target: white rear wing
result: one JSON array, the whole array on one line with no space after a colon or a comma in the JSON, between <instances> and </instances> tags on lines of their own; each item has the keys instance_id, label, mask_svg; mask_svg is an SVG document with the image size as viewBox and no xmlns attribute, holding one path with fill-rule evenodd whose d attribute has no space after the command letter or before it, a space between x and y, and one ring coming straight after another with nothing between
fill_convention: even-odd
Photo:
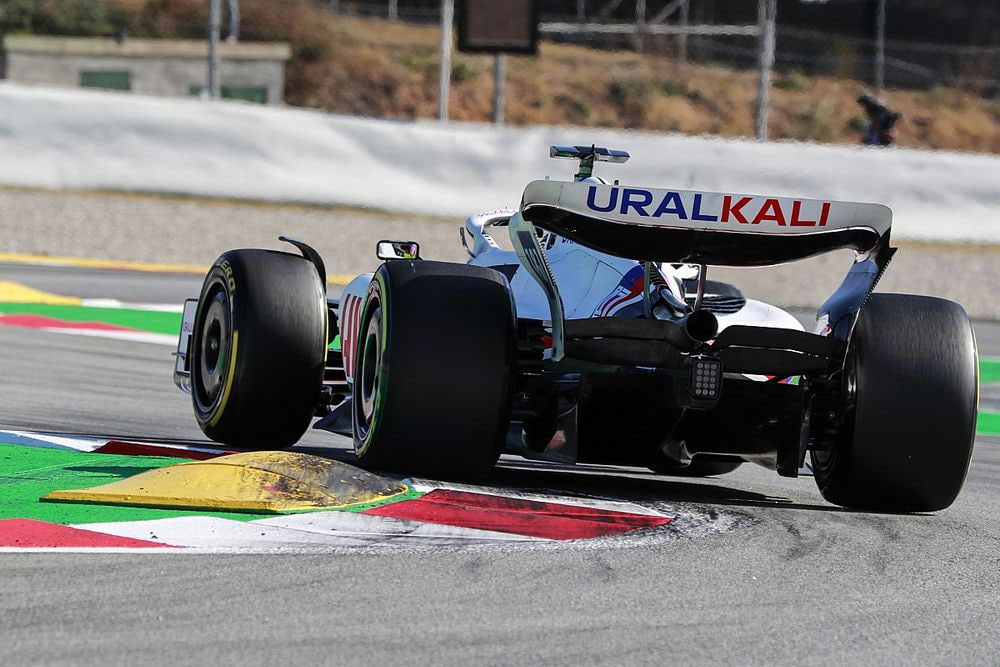
<instances>
[{"instance_id":1,"label":"white rear wing","mask_svg":"<svg viewBox=\"0 0 1000 667\"><path fill-rule=\"evenodd\" d=\"M599 250L636 259L745 266L773 264L811 256L839 248L852 248L862 253L871 249L890 232L892 215L889 207L873 204L767 196L649 188L629 186L542 180L527 184L520 209L524 218L543 228Z\"/></svg>"}]
</instances>

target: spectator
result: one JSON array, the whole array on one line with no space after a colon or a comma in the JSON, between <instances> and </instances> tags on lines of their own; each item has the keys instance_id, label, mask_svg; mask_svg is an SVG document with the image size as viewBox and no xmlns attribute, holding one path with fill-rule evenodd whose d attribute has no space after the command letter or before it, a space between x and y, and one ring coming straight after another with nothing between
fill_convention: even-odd
<instances>
[{"instance_id":1,"label":"spectator","mask_svg":"<svg viewBox=\"0 0 1000 667\"><path fill-rule=\"evenodd\" d=\"M897 134L896 124L902 117L901 113L890 110L880 101L875 97L867 93L860 96L856 101L863 107L869 121L862 134L862 144L874 146L892 146L896 144Z\"/></svg>"}]
</instances>

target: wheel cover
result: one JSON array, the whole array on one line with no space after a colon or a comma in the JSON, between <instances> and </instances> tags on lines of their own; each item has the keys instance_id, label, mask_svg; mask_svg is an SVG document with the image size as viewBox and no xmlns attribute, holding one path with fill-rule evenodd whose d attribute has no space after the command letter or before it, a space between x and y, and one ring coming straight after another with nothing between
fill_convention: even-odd
<instances>
[{"instance_id":1,"label":"wheel cover","mask_svg":"<svg viewBox=\"0 0 1000 667\"><path fill-rule=\"evenodd\" d=\"M195 354L193 392L199 408L209 413L218 403L228 378L232 333L229 298L224 288L217 284L212 287L200 320L196 322L194 348Z\"/></svg>"}]
</instances>

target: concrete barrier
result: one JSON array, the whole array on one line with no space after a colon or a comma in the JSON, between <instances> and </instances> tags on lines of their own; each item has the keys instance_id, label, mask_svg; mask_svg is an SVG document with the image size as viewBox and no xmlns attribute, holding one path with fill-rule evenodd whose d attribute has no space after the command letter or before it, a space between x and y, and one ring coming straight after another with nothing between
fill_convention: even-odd
<instances>
[{"instance_id":1,"label":"concrete barrier","mask_svg":"<svg viewBox=\"0 0 1000 667\"><path fill-rule=\"evenodd\" d=\"M599 175L640 185L887 203L893 209L895 238L1000 244L1000 158L993 155L718 139L575 127L497 128L483 124L390 121L334 115L308 110L260 107L241 103L153 98L119 93L31 87L8 83L0 87L0 185L154 192L341 205L462 217L473 211L518 203L526 182L548 175L562 180L574 172L573 163L548 159L547 147L554 143L591 143L629 150L634 158L625 165L600 165Z\"/></svg>"}]
</instances>

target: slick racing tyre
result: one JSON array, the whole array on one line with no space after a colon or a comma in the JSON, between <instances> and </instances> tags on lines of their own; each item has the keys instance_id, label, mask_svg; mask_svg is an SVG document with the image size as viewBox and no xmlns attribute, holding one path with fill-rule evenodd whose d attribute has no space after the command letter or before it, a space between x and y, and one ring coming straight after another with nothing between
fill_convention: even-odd
<instances>
[{"instance_id":1,"label":"slick racing tyre","mask_svg":"<svg viewBox=\"0 0 1000 667\"><path fill-rule=\"evenodd\" d=\"M850 343L841 391L842 396L840 437L831 447L811 451L814 474L821 493L830 502L856 509L915 512L929 512L946 508L955 500L964 482L972 452L977 417L978 367L976 345L971 324L963 308L954 302L929 297L894 294L874 294L862 309Z\"/></svg>"},{"instance_id":2,"label":"slick racing tyre","mask_svg":"<svg viewBox=\"0 0 1000 667\"><path fill-rule=\"evenodd\" d=\"M359 462L364 466L443 479L478 481L488 476L501 451L509 420L516 346L516 321L513 302L506 279L499 272L487 268L442 262L393 260L382 265L373 276L363 308L355 346L352 399L354 443Z\"/></svg>"},{"instance_id":3,"label":"slick racing tyre","mask_svg":"<svg viewBox=\"0 0 1000 667\"><path fill-rule=\"evenodd\" d=\"M322 386L326 349L327 310L324 287L314 266L303 257L269 250L246 249L229 251L219 257L207 275L202 288L192 334L190 363L193 406L199 426L211 440L235 446L259 449L279 449L292 445L302 436L314 414Z\"/></svg>"}]
</instances>

